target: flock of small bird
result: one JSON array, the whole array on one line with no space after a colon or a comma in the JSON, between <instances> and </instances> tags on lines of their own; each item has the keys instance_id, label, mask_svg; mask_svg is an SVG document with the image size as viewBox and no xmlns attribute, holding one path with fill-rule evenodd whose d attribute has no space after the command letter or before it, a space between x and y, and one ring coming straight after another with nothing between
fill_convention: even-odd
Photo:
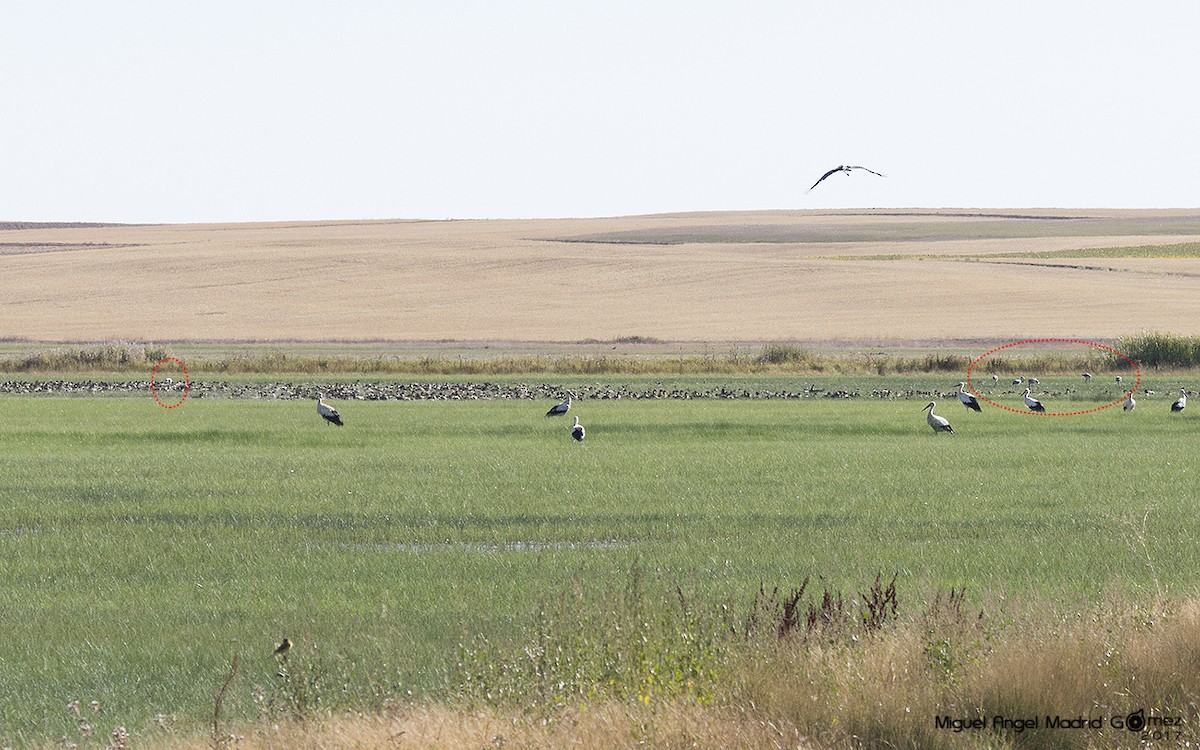
<instances>
[{"instance_id":1,"label":"flock of small bird","mask_svg":"<svg viewBox=\"0 0 1200 750\"><path fill-rule=\"evenodd\" d=\"M1031 412L1045 413L1045 407L1038 399L1031 397L1032 390L1028 385L1041 383L1037 378L1018 377L1011 382L1013 386L1027 385L1023 394L1024 403ZM935 434L942 432L954 433L953 429L947 419L934 413L937 401L931 401L922 411L928 411L927 422ZM959 383L958 399L968 409L980 413L982 409L976 396L966 391L966 381ZM1171 404L1171 413L1183 412L1187 404L1187 393L1185 388L1179 388L1179 397ZM1136 401L1131 390L1123 405L1123 411L1130 412L1136 408ZM1094 376L1085 371L1082 375L1085 382L1090 382ZM1123 377L1115 376L1115 382L1119 387ZM1000 379L997 375L991 375L994 383Z\"/></svg>"},{"instance_id":2,"label":"flock of small bird","mask_svg":"<svg viewBox=\"0 0 1200 750\"><path fill-rule=\"evenodd\" d=\"M1023 401L1030 412L1045 413L1046 409L1040 401L1032 396L1032 389L1027 386L1041 383L1037 378L1018 377L1011 382L1013 386L1027 385L1023 393ZM945 432L953 434L954 430L946 418L935 413L936 401L930 401L923 409L927 413L927 422L935 434ZM329 424L344 426L344 422L337 409L323 401L323 393L317 395L317 413ZM982 409L977 396L965 390L966 382L962 380L959 384L958 399L968 409L980 413ZM565 416L573 404L574 393L568 390L566 398L546 411L546 417ZM580 422L579 417L575 415L573 424L569 429L570 436L578 442L582 442L586 434L585 428ZM1186 407L1187 401L1186 388L1179 388L1179 397L1171 404L1171 413L1181 413ZM1136 401L1131 391L1123 405L1123 411L1130 412L1136 408ZM1086 382L1090 382L1093 376L1085 371L1082 376ZM1116 376L1115 381L1118 386L1122 383L1122 376ZM998 376L993 375L993 382L998 382Z\"/></svg>"},{"instance_id":3,"label":"flock of small bird","mask_svg":"<svg viewBox=\"0 0 1200 750\"><path fill-rule=\"evenodd\" d=\"M327 425L331 424L341 427L344 423L337 409L323 401L323 394L319 393L317 397L317 411L319 416L326 420ZM554 406L546 412L546 417L563 416L570 410L574 396L573 392L567 391L567 398ZM570 436L578 442L583 442L586 432L584 426L580 423L579 416L574 416L574 423L569 431Z\"/></svg>"}]
</instances>

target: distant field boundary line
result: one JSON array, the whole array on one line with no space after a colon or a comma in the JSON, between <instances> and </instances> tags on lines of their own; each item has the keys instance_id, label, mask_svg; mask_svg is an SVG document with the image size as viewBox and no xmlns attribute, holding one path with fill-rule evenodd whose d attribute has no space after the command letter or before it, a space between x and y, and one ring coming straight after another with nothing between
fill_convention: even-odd
<instances>
[{"instance_id":1,"label":"distant field boundary line","mask_svg":"<svg viewBox=\"0 0 1200 750\"><path fill-rule=\"evenodd\" d=\"M768 345L788 345L817 349L902 349L925 350L987 347L1013 340L1014 336L998 336L982 338L896 339L765 339L755 338L733 339L660 339L652 337L620 337L608 339L476 339L306 338L251 338L243 339L221 338L156 339L152 341L82 340L47 340L13 336L0 338L0 344L16 344L50 348L151 343L160 345L203 346L252 346L303 345L347 345L413 347L464 347L504 351L505 347L520 348L616 345L656 347L756 347Z\"/></svg>"},{"instance_id":2,"label":"distant field boundary line","mask_svg":"<svg viewBox=\"0 0 1200 750\"><path fill-rule=\"evenodd\" d=\"M1200 278L1200 273L1154 269L1122 268L1116 267L1061 263L1038 262L1030 260L1022 260L1018 258L990 260L978 257L965 257L941 258L935 256L920 258L925 261L940 261L1007 266L1015 266L1039 268L1117 273L1142 274L1156 276L1168 276L1184 278Z\"/></svg>"},{"instance_id":3,"label":"distant field boundary line","mask_svg":"<svg viewBox=\"0 0 1200 750\"><path fill-rule=\"evenodd\" d=\"M985 264L1007 266L1018 266L1042 268L1120 273L1136 273L1152 275L1161 275L1194 278L1200 277L1197 273L1167 271L1151 269L1137 269L1058 263L1041 263L1030 261L1013 260L1009 261L999 260L976 260L971 262Z\"/></svg>"}]
</instances>

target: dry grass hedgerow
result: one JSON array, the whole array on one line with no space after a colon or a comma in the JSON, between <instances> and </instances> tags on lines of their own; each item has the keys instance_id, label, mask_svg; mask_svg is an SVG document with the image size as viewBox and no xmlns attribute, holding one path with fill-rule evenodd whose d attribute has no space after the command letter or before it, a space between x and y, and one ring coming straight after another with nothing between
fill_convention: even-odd
<instances>
[{"instance_id":1,"label":"dry grass hedgerow","mask_svg":"<svg viewBox=\"0 0 1200 750\"><path fill-rule=\"evenodd\" d=\"M458 750L462 748L576 748L584 750L643 747L671 748L716 747L737 750L809 747L793 727L781 726L751 708L703 707L684 702L668 702L648 708L610 701L571 708L556 716L552 723L527 714L505 712L488 708L469 708L443 703L409 703L384 715L346 714L313 721L288 721L256 725L237 737L236 747L246 750L324 750L328 748ZM197 734L191 737L175 737L138 746L176 750L201 750L211 747L210 740Z\"/></svg>"},{"instance_id":2,"label":"dry grass hedgerow","mask_svg":"<svg viewBox=\"0 0 1200 750\"><path fill-rule=\"evenodd\" d=\"M819 747L884 747L951 748L972 747L1075 748L1138 746L1139 734L1113 729L1074 731L1047 727L1047 717L1122 717L1141 708L1156 717L1177 717L1194 727L1200 716L1200 602L1190 599L1172 609L1159 603L1111 603L1052 617L1036 606L1000 623L962 611L960 592L931 603L926 611L943 610L937 617L906 621L883 635L859 644L785 641L767 658L755 658L732 672L731 702L754 705L779 724L792 727ZM988 728L968 733L937 727L936 717L983 719ZM990 723L997 717L1038 720L1038 727L992 732Z\"/></svg>"},{"instance_id":3,"label":"dry grass hedgerow","mask_svg":"<svg viewBox=\"0 0 1200 750\"><path fill-rule=\"evenodd\" d=\"M225 352L191 353L185 357L191 374L324 374L450 376L489 376L540 373L567 375L710 374L731 375L809 373L852 375L876 374L963 373L972 363L971 356L937 351L904 355L886 352L851 353L817 352L786 342L772 342L749 348L735 346L723 354L680 344L680 351L597 353L582 349L551 354L522 354L516 350L490 347L461 354L413 354L401 349L355 354L330 341L323 353L314 354L298 348L246 344L234 353ZM99 343L48 348L40 347L0 356L0 373L135 373L144 375L164 358L182 356L166 345L112 341ZM1128 361L1117 355L1102 356L1093 352L1063 351L1020 357L992 355L981 363L981 373L1009 375L1031 372L1064 374L1103 369L1128 370ZM1159 334L1154 337L1162 348L1172 346L1190 354L1146 360L1156 366L1190 369L1200 363L1200 338ZM1133 358L1141 362L1139 337L1126 337Z\"/></svg>"},{"instance_id":4,"label":"dry grass hedgerow","mask_svg":"<svg viewBox=\"0 0 1200 750\"><path fill-rule=\"evenodd\" d=\"M1183 726L1171 726L1163 744L1177 747L1196 740L1193 728L1200 723L1200 598L1173 601L1112 599L1079 605L1030 600L1017 605L984 595L968 606L964 590L939 593L907 612L891 586L878 576L872 588L849 599L827 588L821 596L808 596L803 589L784 596L761 587L743 624L757 622L753 628L726 630L727 646L708 652L721 662L711 693L658 693L645 702L630 694L596 692L540 711L527 705L482 702L469 695L447 695L441 700L397 702L373 714L330 711L292 715L275 711L250 722L232 723L229 746L241 748L623 748L1098 748L1144 746L1142 734L1111 727L1075 730L1047 727L1048 717L1112 718L1143 710L1148 717L1176 717ZM174 729L164 734L120 739L133 747L212 748L213 737ZM696 605L674 589L675 610L695 628ZM960 732L939 723L939 718L984 722L984 727ZM991 728L996 716L1038 722L1021 728ZM666 627L641 631L651 639L670 632ZM872 611L889 613L867 628ZM783 618L794 624L781 636ZM559 623L572 628L587 619Z\"/></svg>"}]
</instances>

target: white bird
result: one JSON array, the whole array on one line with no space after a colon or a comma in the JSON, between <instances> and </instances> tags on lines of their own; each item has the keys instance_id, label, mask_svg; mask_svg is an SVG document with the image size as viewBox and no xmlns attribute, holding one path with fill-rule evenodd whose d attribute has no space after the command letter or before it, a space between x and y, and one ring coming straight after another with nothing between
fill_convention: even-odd
<instances>
[{"instance_id":1,"label":"white bird","mask_svg":"<svg viewBox=\"0 0 1200 750\"><path fill-rule=\"evenodd\" d=\"M322 398L324 394L318 394L317 403L317 408L318 414L322 417L329 423L339 426L345 426L337 410L333 407L323 402Z\"/></svg>"},{"instance_id":2,"label":"white bird","mask_svg":"<svg viewBox=\"0 0 1200 750\"><path fill-rule=\"evenodd\" d=\"M1026 382L1028 383L1026 384L1040 384L1040 380L1036 378L1028 378Z\"/></svg>"},{"instance_id":3,"label":"white bird","mask_svg":"<svg viewBox=\"0 0 1200 750\"><path fill-rule=\"evenodd\" d=\"M1187 401L1186 391L1184 388L1180 388L1180 397L1172 404L1171 409L1172 413L1184 411Z\"/></svg>"},{"instance_id":4,"label":"white bird","mask_svg":"<svg viewBox=\"0 0 1200 750\"><path fill-rule=\"evenodd\" d=\"M1116 376L1115 381L1118 386L1122 381L1122 377L1120 376Z\"/></svg>"},{"instance_id":5,"label":"white bird","mask_svg":"<svg viewBox=\"0 0 1200 750\"><path fill-rule=\"evenodd\" d=\"M999 378L998 375L994 374L992 376L993 383L994 383L998 382Z\"/></svg>"},{"instance_id":6,"label":"white bird","mask_svg":"<svg viewBox=\"0 0 1200 750\"><path fill-rule=\"evenodd\" d=\"M810 191L827 178L833 174L839 172L844 172L848 177L853 169L861 169L881 177L887 176L865 167L856 165L840 165L824 173L809 189Z\"/></svg>"},{"instance_id":7,"label":"white bird","mask_svg":"<svg viewBox=\"0 0 1200 750\"><path fill-rule=\"evenodd\" d=\"M959 399L964 406L977 412L981 412L981 407L976 397L972 394L965 391L966 382L960 382L960 389L958 393Z\"/></svg>"},{"instance_id":8,"label":"white bird","mask_svg":"<svg viewBox=\"0 0 1200 750\"><path fill-rule=\"evenodd\" d=\"M1039 400L1031 397L1031 388L1026 388L1024 392L1024 401L1031 411L1038 412L1045 412L1045 409Z\"/></svg>"},{"instance_id":9,"label":"white bird","mask_svg":"<svg viewBox=\"0 0 1200 750\"><path fill-rule=\"evenodd\" d=\"M1130 412L1134 410L1136 406L1136 402L1131 392L1127 399L1124 403L1123 407L1123 411Z\"/></svg>"},{"instance_id":10,"label":"white bird","mask_svg":"<svg viewBox=\"0 0 1200 750\"><path fill-rule=\"evenodd\" d=\"M556 416L565 415L570 408L572 401L573 393L568 390L568 397L547 411L546 416Z\"/></svg>"},{"instance_id":11,"label":"white bird","mask_svg":"<svg viewBox=\"0 0 1200 750\"><path fill-rule=\"evenodd\" d=\"M574 424L570 431L571 436L577 441L582 442L585 436L585 429L579 422L579 416L574 416Z\"/></svg>"},{"instance_id":12,"label":"white bird","mask_svg":"<svg viewBox=\"0 0 1200 750\"><path fill-rule=\"evenodd\" d=\"M1023 377L1018 377L1012 381L1012 386L1017 386L1021 385L1023 381Z\"/></svg>"},{"instance_id":13,"label":"white bird","mask_svg":"<svg viewBox=\"0 0 1200 750\"><path fill-rule=\"evenodd\" d=\"M1092 374L1088 372L1085 372L1081 374L1085 381L1089 382L1093 378Z\"/></svg>"},{"instance_id":14,"label":"white bird","mask_svg":"<svg viewBox=\"0 0 1200 750\"><path fill-rule=\"evenodd\" d=\"M922 410L928 410L927 421L935 434L944 431L953 434L953 430L948 420L933 413L936 402L931 402Z\"/></svg>"}]
</instances>

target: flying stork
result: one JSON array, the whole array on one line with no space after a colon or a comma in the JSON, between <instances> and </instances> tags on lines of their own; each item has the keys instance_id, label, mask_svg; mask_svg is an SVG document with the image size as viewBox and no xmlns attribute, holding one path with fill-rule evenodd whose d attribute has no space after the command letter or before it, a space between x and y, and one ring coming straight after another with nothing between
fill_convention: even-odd
<instances>
[{"instance_id":1,"label":"flying stork","mask_svg":"<svg viewBox=\"0 0 1200 750\"><path fill-rule=\"evenodd\" d=\"M1187 401L1186 391L1184 388L1180 388L1180 397L1171 405L1171 413L1181 412L1185 409Z\"/></svg>"},{"instance_id":2,"label":"flying stork","mask_svg":"<svg viewBox=\"0 0 1200 750\"><path fill-rule=\"evenodd\" d=\"M960 382L960 389L958 393L959 400L967 408L981 413L981 407L976 397L972 394L965 391L966 382Z\"/></svg>"},{"instance_id":3,"label":"flying stork","mask_svg":"<svg viewBox=\"0 0 1200 750\"><path fill-rule=\"evenodd\" d=\"M1123 411L1130 412L1134 410L1136 406L1136 402L1131 391L1128 397L1123 406Z\"/></svg>"},{"instance_id":4,"label":"flying stork","mask_svg":"<svg viewBox=\"0 0 1200 750\"><path fill-rule=\"evenodd\" d=\"M339 426L345 426L337 410L333 407L323 402L323 394L318 394L317 403L317 408L318 414L322 417L329 423Z\"/></svg>"},{"instance_id":5,"label":"flying stork","mask_svg":"<svg viewBox=\"0 0 1200 750\"><path fill-rule=\"evenodd\" d=\"M953 430L948 420L933 413L936 402L931 402L922 410L928 410L927 422L932 429L935 435L940 432L944 431L953 434Z\"/></svg>"},{"instance_id":6,"label":"flying stork","mask_svg":"<svg viewBox=\"0 0 1200 750\"><path fill-rule=\"evenodd\" d=\"M571 391L567 391L568 397L564 400L556 405L546 412L546 417L565 415L570 408L572 401L573 394Z\"/></svg>"},{"instance_id":7,"label":"flying stork","mask_svg":"<svg viewBox=\"0 0 1200 750\"><path fill-rule=\"evenodd\" d=\"M1031 411L1038 412L1045 412L1045 409L1039 400L1031 397L1031 388L1026 388L1024 392L1024 401Z\"/></svg>"},{"instance_id":8,"label":"flying stork","mask_svg":"<svg viewBox=\"0 0 1200 750\"><path fill-rule=\"evenodd\" d=\"M809 189L810 191L827 178L833 174L839 172L844 172L848 177L853 169L861 169L881 177L887 176L865 167L856 165L840 165L823 174Z\"/></svg>"},{"instance_id":9,"label":"flying stork","mask_svg":"<svg viewBox=\"0 0 1200 750\"><path fill-rule=\"evenodd\" d=\"M574 416L574 424L570 431L571 436L578 442L583 442L585 435L585 429L579 422L579 416Z\"/></svg>"}]
</instances>

